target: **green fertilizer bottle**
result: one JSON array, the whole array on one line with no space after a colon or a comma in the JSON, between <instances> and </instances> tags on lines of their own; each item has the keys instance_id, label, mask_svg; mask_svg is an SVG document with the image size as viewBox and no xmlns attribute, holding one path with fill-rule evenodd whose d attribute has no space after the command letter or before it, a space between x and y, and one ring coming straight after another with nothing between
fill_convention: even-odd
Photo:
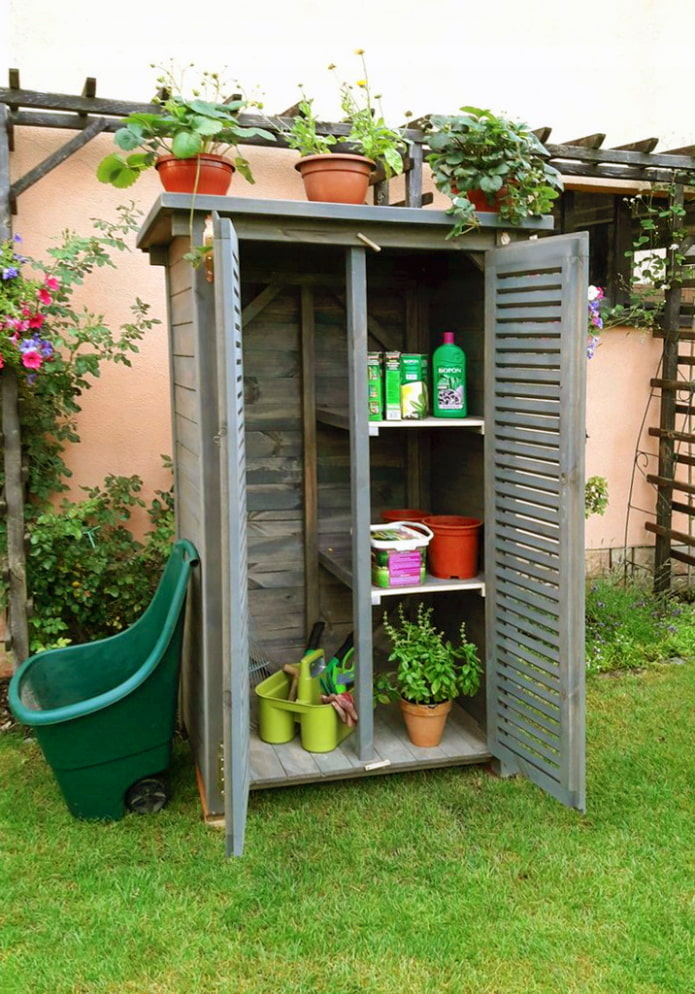
<instances>
[{"instance_id":1,"label":"green fertilizer bottle","mask_svg":"<svg viewBox=\"0 0 695 994\"><path fill-rule=\"evenodd\" d=\"M433 416L444 418L464 418L467 414L466 385L466 359L463 350L454 343L454 333L446 330L443 334L443 342L435 351L432 358Z\"/></svg>"}]
</instances>

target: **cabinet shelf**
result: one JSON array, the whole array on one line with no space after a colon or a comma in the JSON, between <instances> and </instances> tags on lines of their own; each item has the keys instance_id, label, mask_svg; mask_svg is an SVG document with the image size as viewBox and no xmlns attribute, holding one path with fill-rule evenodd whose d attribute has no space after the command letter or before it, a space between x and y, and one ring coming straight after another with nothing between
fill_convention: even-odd
<instances>
[{"instance_id":1,"label":"cabinet shelf","mask_svg":"<svg viewBox=\"0 0 695 994\"><path fill-rule=\"evenodd\" d=\"M454 428L471 430L483 434L485 423L483 417L449 418L428 417L419 419L392 421L368 421L368 434L373 437L378 436L381 430L388 429L417 429L440 428L449 429ZM321 423L347 430L350 425L348 413L332 411L327 409L320 409L316 411L317 420Z\"/></svg>"},{"instance_id":2,"label":"cabinet shelf","mask_svg":"<svg viewBox=\"0 0 695 994\"><path fill-rule=\"evenodd\" d=\"M427 573L425 583L387 588L374 585L371 588L371 605L378 606L384 597L421 593L426 594L454 591L474 591L485 597L485 582L483 574L463 580L438 578ZM330 572L348 587L352 589L352 571L350 563L350 552L347 539L343 536L323 538L319 550L319 562Z\"/></svg>"}]
</instances>

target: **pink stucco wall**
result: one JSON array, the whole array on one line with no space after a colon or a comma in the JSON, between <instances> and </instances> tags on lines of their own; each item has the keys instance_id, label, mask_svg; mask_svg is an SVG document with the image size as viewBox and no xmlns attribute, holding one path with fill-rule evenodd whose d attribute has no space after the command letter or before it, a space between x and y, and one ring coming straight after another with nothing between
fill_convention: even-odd
<instances>
[{"instance_id":1,"label":"pink stucco wall","mask_svg":"<svg viewBox=\"0 0 695 994\"><path fill-rule=\"evenodd\" d=\"M648 428L658 425L658 395L652 398L649 384L650 378L657 375L662 343L637 329L615 328L603 332L600 345L594 357L587 363L587 417L586 478L596 475L606 477L608 484L609 505L603 516L594 515L586 521L586 548L591 549L618 548L653 544L653 537L644 531L645 510L654 511L654 490L645 480L646 471L655 472L654 457L658 447L657 440L648 436ZM653 453L649 459L637 452Z\"/></svg>"}]
</instances>

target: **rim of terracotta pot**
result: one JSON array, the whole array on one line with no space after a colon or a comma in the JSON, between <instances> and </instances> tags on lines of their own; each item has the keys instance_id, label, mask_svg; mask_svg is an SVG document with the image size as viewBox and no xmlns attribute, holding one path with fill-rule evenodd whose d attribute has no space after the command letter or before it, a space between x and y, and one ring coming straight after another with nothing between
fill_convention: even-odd
<instances>
[{"instance_id":1,"label":"rim of terracotta pot","mask_svg":"<svg viewBox=\"0 0 695 994\"><path fill-rule=\"evenodd\" d=\"M172 154L167 154L158 156L155 162L155 168L159 168L160 164L168 162L173 160L181 163L193 162L197 159L203 160L207 162L217 162L229 167L234 173L235 167L232 161L227 157L214 153L205 153L201 152L193 156L186 157L176 156Z\"/></svg>"},{"instance_id":2,"label":"rim of terracotta pot","mask_svg":"<svg viewBox=\"0 0 695 994\"><path fill-rule=\"evenodd\" d=\"M453 515L431 515L424 519L423 523L428 524L433 530L448 531L446 530L456 531L462 529L476 530L482 526L482 520L472 517Z\"/></svg>"},{"instance_id":3,"label":"rim of terracotta pot","mask_svg":"<svg viewBox=\"0 0 695 994\"><path fill-rule=\"evenodd\" d=\"M376 167L376 162L368 157L352 153L334 152L336 153L322 153L304 156L297 161L294 166L296 170L301 172L302 168L305 164L318 164L324 161L331 160L337 163L340 160L358 163L368 163L372 172Z\"/></svg>"},{"instance_id":4,"label":"rim of terracotta pot","mask_svg":"<svg viewBox=\"0 0 695 994\"><path fill-rule=\"evenodd\" d=\"M177 193L226 195L233 178L235 167L230 158L214 153L200 153L195 156L185 158L172 155L163 155L157 158L155 166L165 191Z\"/></svg>"}]
</instances>

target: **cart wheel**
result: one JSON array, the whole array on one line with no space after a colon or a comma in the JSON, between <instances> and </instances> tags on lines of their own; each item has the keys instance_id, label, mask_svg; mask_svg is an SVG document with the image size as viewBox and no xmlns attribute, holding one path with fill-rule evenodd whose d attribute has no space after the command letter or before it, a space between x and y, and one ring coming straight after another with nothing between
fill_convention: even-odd
<instances>
[{"instance_id":1,"label":"cart wheel","mask_svg":"<svg viewBox=\"0 0 695 994\"><path fill-rule=\"evenodd\" d=\"M125 798L126 808L138 814L151 814L163 810L170 798L167 781L160 777L146 777L133 784L126 793Z\"/></svg>"}]
</instances>

